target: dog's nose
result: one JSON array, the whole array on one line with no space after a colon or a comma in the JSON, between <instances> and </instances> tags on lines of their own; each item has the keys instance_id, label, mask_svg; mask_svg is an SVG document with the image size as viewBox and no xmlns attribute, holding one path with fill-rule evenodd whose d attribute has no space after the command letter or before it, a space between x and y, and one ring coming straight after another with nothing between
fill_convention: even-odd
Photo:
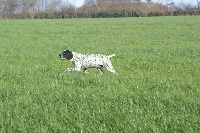
<instances>
[{"instance_id":1,"label":"dog's nose","mask_svg":"<svg viewBox=\"0 0 200 133\"><path fill-rule=\"evenodd\" d=\"M59 58L61 55L62 54L59 54Z\"/></svg>"}]
</instances>

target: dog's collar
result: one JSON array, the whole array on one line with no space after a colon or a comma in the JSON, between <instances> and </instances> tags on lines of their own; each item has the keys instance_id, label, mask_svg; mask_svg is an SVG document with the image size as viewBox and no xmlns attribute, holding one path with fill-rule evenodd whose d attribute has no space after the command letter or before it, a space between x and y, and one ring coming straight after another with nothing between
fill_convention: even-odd
<instances>
[{"instance_id":1,"label":"dog's collar","mask_svg":"<svg viewBox=\"0 0 200 133\"><path fill-rule=\"evenodd\" d=\"M73 60L73 58L68 61L71 61L72 63Z\"/></svg>"},{"instance_id":2,"label":"dog's collar","mask_svg":"<svg viewBox=\"0 0 200 133\"><path fill-rule=\"evenodd\" d=\"M70 61L72 62L73 61L73 57L69 60ZM72 54L74 57L74 52L72 52Z\"/></svg>"}]
</instances>

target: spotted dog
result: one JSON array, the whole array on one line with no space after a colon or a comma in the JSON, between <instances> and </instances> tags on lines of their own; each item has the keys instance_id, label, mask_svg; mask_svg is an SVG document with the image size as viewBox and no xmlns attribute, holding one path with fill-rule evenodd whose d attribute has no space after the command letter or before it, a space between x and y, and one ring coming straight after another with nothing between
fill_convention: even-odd
<instances>
[{"instance_id":1,"label":"spotted dog","mask_svg":"<svg viewBox=\"0 0 200 133\"><path fill-rule=\"evenodd\" d=\"M74 64L74 68L67 68L67 71L81 71L81 68L83 68L85 74L87 73L87 69L90 68L96 68L100 71L99 72L101 76L103 74L102 67L104 67L110 72L116 75L118 75L117 74L113 68L113 67L110 60L111 57L115 56L115 54L107 56L106 55L96 54L85 54L74 52L68 50L64 50L59 56L61 60L66 60L66 59L70 61Z\"/></svg>"}]
</instances>

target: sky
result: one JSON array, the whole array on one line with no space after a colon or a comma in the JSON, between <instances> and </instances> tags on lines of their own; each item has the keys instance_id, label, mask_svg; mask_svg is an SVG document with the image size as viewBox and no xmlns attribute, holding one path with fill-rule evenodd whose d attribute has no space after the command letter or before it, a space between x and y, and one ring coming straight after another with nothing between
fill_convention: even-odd
<instances>
[{"instance_id":1,"label":"sky","mask_svg":"<svg viewBox=\"0 0 200 133\"><path fill-rule=\"evenodd\" d=\"M159 1L163 3L164 4L168 3L173 2L177 5L181 4L179 3L189 4L193 6L196 6L197 4L197 0L150 0L153 2L159 2ZM70 3L74 5L75 5L75 1L76 1L76 7L80 7L84 4L84 0L73 0L69 0ZM147 0L142 0L143 2Z\"/></svg>"}]
</instances>

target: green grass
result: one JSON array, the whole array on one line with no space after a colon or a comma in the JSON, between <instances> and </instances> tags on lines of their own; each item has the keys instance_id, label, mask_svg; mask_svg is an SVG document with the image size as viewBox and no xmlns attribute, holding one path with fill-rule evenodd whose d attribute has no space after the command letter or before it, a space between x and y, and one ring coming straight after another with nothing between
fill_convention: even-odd
<instances>
[{"instance_id":1,"label":"green grass","mask_svg":"<svg viewBox=\"0 0 200 133\"><path fill-rule=\"evenodd\" d=\"M77 19L55 20L0 20L0 86L0 132L99 132L196 132L200 132L200 41L200 16L185 16L183 17L162 17L140 18L93 19ZM74 67L70 62L59 60L58 54L64 49L91 54L103 54L107 55L115 53L115 57L111 58L112 64L119 75L115 76L104 69L105 74L99 77L97 69L89 69L89 74L86 75L82 72L74 72L68 73L64 72L67 67Z\"/></svg>"}]
</instances>

